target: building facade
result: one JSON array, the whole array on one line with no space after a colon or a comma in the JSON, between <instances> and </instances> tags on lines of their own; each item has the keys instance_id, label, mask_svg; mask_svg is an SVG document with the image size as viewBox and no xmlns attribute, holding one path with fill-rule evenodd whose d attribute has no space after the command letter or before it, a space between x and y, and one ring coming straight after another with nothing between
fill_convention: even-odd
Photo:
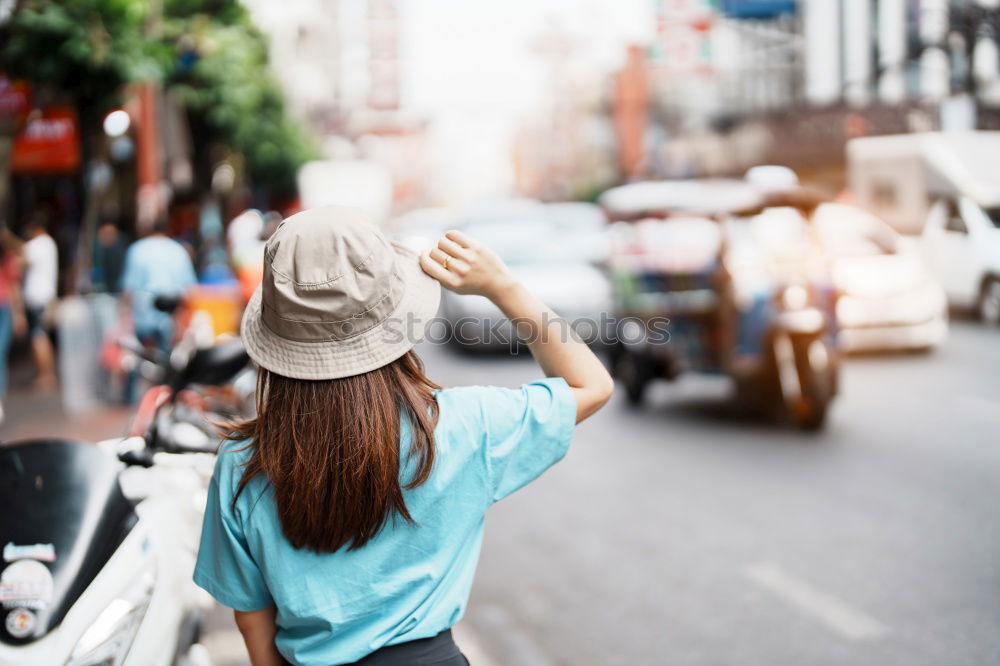
<instances>
[{"instance_id":1,"label":"building facade","mask_svg":"<svg viewBox=\"0 0 1000 666\"><path fill-rule=\"evenodd\" d=\"M839 168L845 141L853 136L934 129L1000 128L1000 0L656 0L657 39L649 50L654 113L646 132L647 176L732 175L760 162L784 162L807 173Z\"/></svg>"}]
</instances>

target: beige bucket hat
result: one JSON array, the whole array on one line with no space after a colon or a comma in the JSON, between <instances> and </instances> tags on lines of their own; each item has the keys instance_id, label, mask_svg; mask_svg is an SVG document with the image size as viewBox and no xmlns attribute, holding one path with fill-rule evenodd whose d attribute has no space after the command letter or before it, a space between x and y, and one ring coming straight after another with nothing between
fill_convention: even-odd
<instances>
[{"instance_id":1,"label":"beige bucket hat","mask_svg":"<svg viewBox=\"0 0 1000 666\"><path fill-rule=\"evenodd\" d=\"M389 364L410 350L423 336L425 328L437 312L440 296L440 285L421 270L416 253L388 241L359 210L332 206L312 209L291 216L281 224L266 244L263 280L249 302L242 318L241 335L250 357L262 367L283 376L309 380L336 379L364 373Z\"/></svg>"}]
</instances>

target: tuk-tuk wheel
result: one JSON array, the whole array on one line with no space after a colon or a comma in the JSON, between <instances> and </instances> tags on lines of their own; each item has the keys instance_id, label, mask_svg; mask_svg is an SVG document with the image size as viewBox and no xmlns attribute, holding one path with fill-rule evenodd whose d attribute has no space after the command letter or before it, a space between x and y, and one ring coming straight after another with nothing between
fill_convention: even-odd
<instances>
[{"instance_id":1,"label":"tuk-tuk wheel","mask_svg":"<svg viewBox=\"0 0 1000 666\"><path fill-rule=\"evenodd\" d=\"M619 347L614 354L614 360L613 369L615 377L624 388L628 404L634 406L639 406L643 401L646 388L653 377L653 362L644 356L633 353L623 347Z\"/></svg>"},{"instance_id":2,"label":"tuk-tuk wheel","mask_svg":"<svg viewBox=\"0 0 1000 666\"><path fill-rule=\"evenodd\" d=\"M793 345L795 362L801 391L800 395L786 402L787 415L793 424L804 430L819 430L824 424L829 405L835 392L836 374L836 364L824 340L807 338L794 340ZM823 362L817 362L815 356L823 356Z\"/></svg>"},{"instance_id":3,"label":"tuk-tuk wheel","mask_svg":"<svg viewBox=\"0 0 1000 666\"><path fill-rule=\"evenodd\" d=\"M816 336L790 336L786 334L778 334L771 337L771 348L770 369L765 376L769 389L763 392L771 397L774 413L776 417L804 430L818 430L824 425L829 405L836 392L838 363L824 340Z\"/></svg>"},{"instance_id":4,"label":"tuk-tuk wheel","mask_svg":"<svg viewBox=\"0 0 1000 666\"><path fill-rule=\"evenodd\" d=\"M789 412L792 422L801 429L810 431L819 429L824 425L827 410L828 402L816 402L808 400L800 400L790 406Z\"/></svg>"}]
</instances>

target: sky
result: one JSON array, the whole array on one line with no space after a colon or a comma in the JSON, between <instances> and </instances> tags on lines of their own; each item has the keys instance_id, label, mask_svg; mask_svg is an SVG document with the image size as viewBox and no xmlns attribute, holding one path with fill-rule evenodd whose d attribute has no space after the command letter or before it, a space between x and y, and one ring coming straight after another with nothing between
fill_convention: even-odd
<instances>
[{"instance_id":1,"label":"sky","mask_svg":"<svg viewBox=\"0 0 1000 666\"><path fill-rule=\"evenodd\" d=\"M578 58L597 74L611 71L623 61L625 46L630 42L648 43L654 27L652 0L400 0L403 103L406 108L431 120L430 139L433 169L443 198L451 202L504 192L510 185L510 138L520 119L530 114L540 104L547 81L546 70L532 44L547 26L554 24L576 38Z\"/></svg>"}]
</instances>

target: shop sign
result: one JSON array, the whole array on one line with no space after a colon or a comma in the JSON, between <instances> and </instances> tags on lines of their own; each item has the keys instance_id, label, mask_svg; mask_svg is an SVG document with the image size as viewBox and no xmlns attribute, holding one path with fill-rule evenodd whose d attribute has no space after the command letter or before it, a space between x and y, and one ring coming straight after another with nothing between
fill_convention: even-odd
<instances>
[{"instance_id":1,"label":"shop sign","mask_svg":"<svg viewBox=\"0 0 1000 666\"><path fill-rule=\"evenodd\" d=\"M12 158L12 172L17 173L60 173L73 172L80 167L80 143L78 126L75 113L71 107L58 106L31 112L23 130L15 139Z\"/></svg>"}]
</instances>

